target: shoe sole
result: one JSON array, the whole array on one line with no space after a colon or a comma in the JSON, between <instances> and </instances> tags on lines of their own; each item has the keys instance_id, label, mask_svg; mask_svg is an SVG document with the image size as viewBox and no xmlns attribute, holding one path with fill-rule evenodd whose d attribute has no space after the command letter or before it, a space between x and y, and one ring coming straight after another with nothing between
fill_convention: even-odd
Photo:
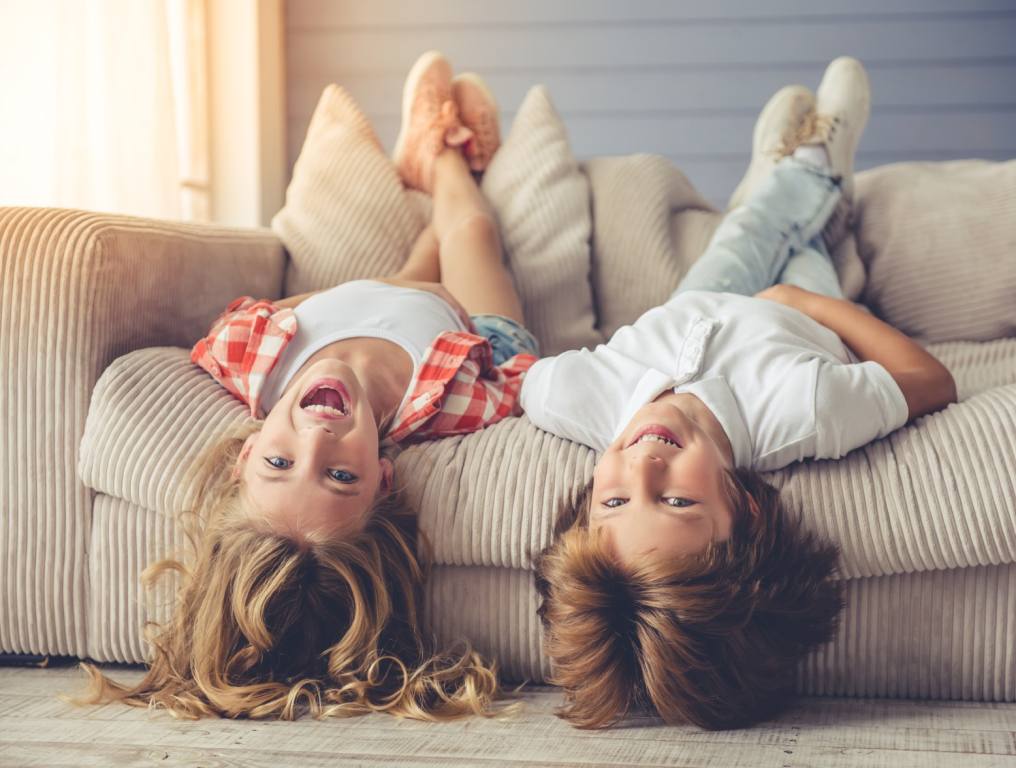
<instances>
[{"instance_id":1,"label":"shoe sole","mask_svg":"<svg viewBox=\"0 0 1016 768\"><path fill-rule=\"evenodd\" d=\"M402 122L399 135L396 141L392 157L397 164L403 150L408 132L410 120L409 112L417 85L425 70L437 60L448 60L440 51L432 50L421 55L411 69L408 75L404 86L402 102Z\"/></svg>"}]
</instances>

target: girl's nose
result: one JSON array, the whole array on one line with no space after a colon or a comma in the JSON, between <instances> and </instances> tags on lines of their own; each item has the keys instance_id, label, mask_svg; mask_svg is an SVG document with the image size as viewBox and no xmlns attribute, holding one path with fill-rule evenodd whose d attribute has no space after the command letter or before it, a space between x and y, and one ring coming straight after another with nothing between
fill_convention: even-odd
<instances>
[{"instance_id":1,"label":"girl's nose","mask_svg":"<svg viewBox=\"0 0 1016 768\"><path fill-rule=\"evenodd\" d=\"M330 435L334 435L335 433L322 424L323 425L311 425L304 430L313 436L321 432L326 433Z\"/></svg>"}]
</instances>

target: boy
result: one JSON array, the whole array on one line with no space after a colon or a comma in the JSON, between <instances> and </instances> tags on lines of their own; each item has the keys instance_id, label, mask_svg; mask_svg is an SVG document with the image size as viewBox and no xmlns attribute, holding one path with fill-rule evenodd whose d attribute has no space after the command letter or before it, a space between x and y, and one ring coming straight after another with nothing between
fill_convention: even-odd
<instances>
[{"instance_id":1,"label":"boy","mask_svg":"<svg viewBox=\"0 0 1016 768\"><path fill-rule=\"evenodd\" d=\"M957 399L951 374L919 345L842 297L830 257L851 194L853 158L871 104L866 73L855 59L841 58L829 65L816 96L800 86L785 87L769 101L755 128L752 165L731 201L736 204L670 300L617 332L608 344L540 360L529 372L522 387L522 407L537 426L600 451L592 482L559 518L554 543L540 557L538 576L547 643L556 682L566 690L563 716L580 727L608 727L634 707L649 707L668 722L692 722L707 728L738 727L773 715L788 698L799 659L832 636L842 602L833 574L837 549L803 532L784 510L777 491L756 474L809 458L837 458Z\"/></svg>"}]
</instances>

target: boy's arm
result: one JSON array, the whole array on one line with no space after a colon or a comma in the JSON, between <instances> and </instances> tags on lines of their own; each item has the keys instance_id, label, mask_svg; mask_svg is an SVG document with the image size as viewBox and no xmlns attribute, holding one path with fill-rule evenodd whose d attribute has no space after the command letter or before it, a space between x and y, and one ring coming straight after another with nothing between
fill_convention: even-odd
<instances>
[{"instance_id":1,"label":"boy's arm","mask_svg":"<svg viewBox=\"0 0 1016 768\"><path fill-rule=\"evenodd\" d=\"M797 309L835 332L861 361L876 361L887 370L899 386L907 402L910 419L938 410L957 400L955 383L951 374L939 361L906 335L846 300L829 297L786 284L780 284L767 289L755 296L779 302Z\"/></svg>"}]
</instances>

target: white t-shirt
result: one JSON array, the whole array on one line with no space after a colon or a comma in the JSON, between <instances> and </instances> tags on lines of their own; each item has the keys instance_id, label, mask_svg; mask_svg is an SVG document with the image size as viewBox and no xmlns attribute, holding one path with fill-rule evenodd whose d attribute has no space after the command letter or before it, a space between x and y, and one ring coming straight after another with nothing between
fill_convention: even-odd
<instances>
[{"instance_id":1,"label":"white t-shirt","mask_svg":"<svg viewBox=\"0 0 1016 768\"><path fill-rule=\"evenodd\" d=\"M317 294L302 302L294 310L297 321L297 330L266 379L262 396L262 407L266 414L277 403L290 380L307 360L322 347L340 340L358 337L382 338L397 344L408 353L413 363L413 380L429 346L443 332L468 330L449 304L433 293L369 280L359 280L345 283Z\"/></svg>"},{"instance_id":2,"label":"white t-shirt","mask_svg":"<svg viewBox=\"0 0 1016 768\"><path fill-rule=\"evenodd\" d=\"M542 429L602 451L625 429L636 411L667 390L694 393L710 410L728 434L736 466L770 471L807 458L837 458L904 425L909 417L904 395L888 371L875 361L858 362L837 334L798 311L772 301L733 294L697 291L684 293L645 313L632 325L619 329L608 343L539 360L524 379L520 403L531 421Z\"/></svg>"}]
</instances>

